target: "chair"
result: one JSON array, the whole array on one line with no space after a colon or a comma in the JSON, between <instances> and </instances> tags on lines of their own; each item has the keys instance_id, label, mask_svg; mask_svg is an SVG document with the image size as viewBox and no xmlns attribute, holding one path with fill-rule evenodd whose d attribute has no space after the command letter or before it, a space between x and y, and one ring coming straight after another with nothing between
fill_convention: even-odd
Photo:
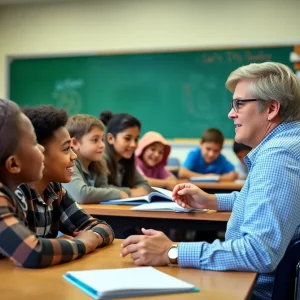
<instances>
[{"instance_id":1,"label":"chair","mask_svg":"<svg viewBox=\"0 0 300 300\"><path fill-rule=\"evenodd\" d=\"M285 253L276 270L274 283L273 288L272 296L272 300L294 300L295 287L296 269L297 265L300 260L300 237L299 239L292 241L288 247Z\"/></svg>"},{"instance_id":2,"label":"chair","mask_svg":"<svg viewBox=\"0 0 300 300\"><path fill-rule=\"evenodd\" d=\"M169 157L167 162L167 166L166 166L169 171L174 174L174 176L178 177L178 173L180 166L180 162L178 158L174 157Z\"/></svg>"}]
</instances>

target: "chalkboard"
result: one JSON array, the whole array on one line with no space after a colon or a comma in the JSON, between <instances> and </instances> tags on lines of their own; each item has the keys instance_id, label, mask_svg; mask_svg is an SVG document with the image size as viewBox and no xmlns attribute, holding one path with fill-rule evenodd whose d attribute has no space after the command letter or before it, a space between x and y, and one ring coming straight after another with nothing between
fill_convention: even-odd
<instances>
[{"instance_id":1,"label":"chalkboard","mask_svg":"<svg viewBox=\"0 0 300 300\"><path fill-rule=\"evenodd\" d=\"M230 106L231 94L226 90L224 85L229 73L238 67L252 62L277 61L292 66L289 60L289 55L293 50L293 46L276 47L197 51L154 53L104 55L69 57L12 59L10 63L10 98L22 106L27 105L52 104L58 107L66 108L70 114L83 113L91 114L97 117L102 110L110 109L114 112L127 112L139 118L142 123L142 132L153 130L161 132L166 138L199 138L203 130L209 127L215 127L221 129L227 138L232 138L234 134L234 126L227 116Z\"/></svg>"}]
</instances>

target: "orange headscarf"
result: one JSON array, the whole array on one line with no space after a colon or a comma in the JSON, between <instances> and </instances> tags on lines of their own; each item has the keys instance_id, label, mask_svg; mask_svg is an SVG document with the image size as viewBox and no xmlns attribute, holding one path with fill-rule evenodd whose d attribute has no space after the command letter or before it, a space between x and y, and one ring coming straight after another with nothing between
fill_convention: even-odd
<instances>
[{"instance_id":1,"label":"orange headscarf","mask_svg":"<svg viewBox=\"0 0 300 300\"><path fill-rule=\"evenodd\" d=\"M167 163L167 160L170 153L171 149L170 145L168 143L160 133L154 131L150 131L146 133L145 133L141 139L139 141L138 146L135 152L135 155L139 158L141 159L142 157L143 151L144 153L145 148L152 144L156 142L158 142L164 145L165 150L163 159L161 163L164 165L168 164Z\"/></svg>"}]
</instances>

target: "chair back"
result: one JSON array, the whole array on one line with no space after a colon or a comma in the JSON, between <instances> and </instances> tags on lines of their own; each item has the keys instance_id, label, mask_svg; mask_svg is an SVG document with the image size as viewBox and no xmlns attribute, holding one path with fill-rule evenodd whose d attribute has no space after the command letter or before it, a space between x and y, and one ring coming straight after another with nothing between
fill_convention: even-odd
<instances>
[{"instance_id":1,"label":"chair back","mask_svg":"<svg viewBox=\"0 0 300 300\"><path fill-rule=\"evenodd\" d=\"M167 166L178 167L180 167L180 162L178 158L174 157L169 157L167 161Z\"/></svg>"},{"instance_id":2,"label":"chair back","mask_svg":"<svg viewBox=\"0 0 300 300\"><path fill-rule=\"evenodd\" d=\"M300 260L300 238L291 242L286 251L276 270L273 288L272 296L272 300L294 300L295 287L296 271L296 267Z\"/></svg>"}]
</instances>

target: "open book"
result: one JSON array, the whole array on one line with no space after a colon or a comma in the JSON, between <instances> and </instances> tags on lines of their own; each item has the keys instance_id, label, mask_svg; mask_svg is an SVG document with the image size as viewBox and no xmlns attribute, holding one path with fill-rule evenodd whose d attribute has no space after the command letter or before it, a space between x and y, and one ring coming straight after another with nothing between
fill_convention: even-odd
<instances>
[{"instance_id":1,"label":"open book","mask_svg":"<svg viewBox=\"0 0 300 300\"><path fill-rule=\"evenodd\" d=\"M133 205L137 205L154 202L161 202L172 201L172 192L168 190L161 188L156 187L152 187L155 191L148 194L148 195L144 196L134 197L122 199L103 201L99 203L102 204L114 204Z\"/></svg>"},{"instance_id":2,"label":"open book","mask_svg":"<svg viewBox=\"0 0 300 300\"><path fill-rule=\"evenodd\" d=\"M173 202L155 202L153 203L148 203L136 206L132 208L131 209L131 210L144 211L165 211L184 212L203 212L203 213L208 211L208 209L200 209L188 208L184 208L178 205L177 203Z\"/></svg>"},{"instance_id":3,"label":"open book","mask_svg":"<svg viewBox=\"0 0 300 300\"><path fill-rule=\"evenodd\" d=\"M217 176L201 177L190 177L189 180L191 182L218 182L219 180L219 176L215 175Z\"/></svg>"},{"instance_id":4,"label":"open book","mask_svg":"<svg viewBox=\"0 0 300 300\"><path fill-rule=\"evenodd\" d=\"M63 277L95 299L103 299L120 298L161 294L189 292L197 292L200 290L193 285L159 271L152 267L140 267L136 268L112 269L95 270L75 271L67 272Z\"/></svg>"}]
</instances>

